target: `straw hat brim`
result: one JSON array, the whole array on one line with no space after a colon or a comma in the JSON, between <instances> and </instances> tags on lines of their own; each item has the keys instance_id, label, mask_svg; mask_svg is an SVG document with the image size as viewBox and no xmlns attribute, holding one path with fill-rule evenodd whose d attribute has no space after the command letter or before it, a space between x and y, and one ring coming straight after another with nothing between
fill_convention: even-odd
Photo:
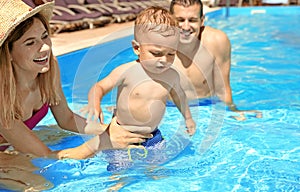
<instances>
[{"instance_id":1,"label":"straw hat brim","mask_svg":"<svg viewBox=\"0 0 300 192\"><path fill-rule=\"evenodd\" d=\"M15 1L17 0L7 0L7 2L4 2L0 3L0 11L3 13L0 13L0 20L1 24L0 35L0 48L4 42L12 31L21 23L27 19L38 13L39 13L45 17L49 22L52 16L53 12L53 10L54 2L48 2L38 6L34 8L32 8L21 1L17 2ZM1 14L9 14L8 11L15 12L12 14L14 14L16 18L12 18L8 19ZM20 7L19 8L19 15L17 12L18 8L16 6ZM16 3L11 3L14 2Z\"/></svg>"}]
</instances>

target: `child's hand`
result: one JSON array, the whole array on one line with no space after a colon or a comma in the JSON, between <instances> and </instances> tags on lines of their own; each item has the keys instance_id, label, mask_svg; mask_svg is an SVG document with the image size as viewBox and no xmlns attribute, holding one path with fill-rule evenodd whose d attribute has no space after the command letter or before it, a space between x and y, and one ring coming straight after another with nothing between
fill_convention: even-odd
<instances>
[{"instance_id":1,"label":"child's hand","mask_svg":"<svg viewBox=\"0 0 300 192\"><path fill-rule=\"evenodd\" d=\"M196 129L196 124L192 118L188 118L190 119L186 119L186 123L187 133L191 136L195 133Z\"/></svg>"},{"instance_id":2,"label":"child's hand","mask_svg":"<svg viewBox=\"0 0 300 192\"><path fill-rule=\"evenodd\" d=\"M105 122L104 121L104 119L102 111L100 107L99 105L99 107L95 107L91 105L87 105L85 106L79 111L85 115L87 114L87 118L86 122L93 121L97 121L99 118L101 123Z\"/></svg>"}]
</instances>

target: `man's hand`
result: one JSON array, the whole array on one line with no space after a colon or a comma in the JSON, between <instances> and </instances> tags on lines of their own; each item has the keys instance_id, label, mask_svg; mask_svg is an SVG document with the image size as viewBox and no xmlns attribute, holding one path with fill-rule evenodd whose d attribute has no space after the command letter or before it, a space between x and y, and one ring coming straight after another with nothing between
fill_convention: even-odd
<instances>
[{"instance_id":1,"label":"man's hand","mask_svg":"<svg viewBox=\"0 0 300 192\"><path fill-rule=\"evenodd\" d=\"M196 124L192 118L188 118L190 119L186 119L185 123L186 122L187 133L191 136L196 132Z\"/></svg>"},{"instance_id":2,"label":"man's hand","mask_svg":"<svg viewBox=\"0 0 300 192\"><path fill-rule=\"evenodd\" d=\"M256 118L262 118L262 112L255 110L236 110L232 112L236 112L240 115L238 116L230 116L233 118L237 120L238 121L243 121L247 119L246 117L246 113L254 113Z\"/></svg>"}]
</instances>

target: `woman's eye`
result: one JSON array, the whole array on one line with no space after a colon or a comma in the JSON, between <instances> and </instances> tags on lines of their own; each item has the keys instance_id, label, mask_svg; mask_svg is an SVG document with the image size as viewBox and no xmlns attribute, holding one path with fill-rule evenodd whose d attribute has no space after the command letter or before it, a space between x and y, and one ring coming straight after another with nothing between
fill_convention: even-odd
<instances>
[{"instance_id":1,"label":"woman's eye","mask_svg":"<svg viewBox=\"0 0 300 192\"><path fill-rule=\"evenodd\" d=\"M42 39L45 39L49 37L49 35L50 34L46 33L42 36Z\"/></svg>"},{"instance_id":2,"label":"woman's eye","mask_svg":"<svg viewBox=\"0 0 300 192\"><path fill-rule=\"evenodd\" d=\"M29 46L34 44L34 41L29 41L24 44L27 46Z\"/></svg>"}]
</instances>

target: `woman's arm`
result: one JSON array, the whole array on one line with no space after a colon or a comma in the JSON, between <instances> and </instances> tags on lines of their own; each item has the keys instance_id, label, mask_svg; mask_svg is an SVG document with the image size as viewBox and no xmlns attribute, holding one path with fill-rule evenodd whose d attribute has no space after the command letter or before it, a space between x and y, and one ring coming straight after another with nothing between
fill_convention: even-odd
<instances>
[{"instance_id":1,"label":"woman's arm","mask_svg":"<svg viewBox=\"0 0 300 192\"><path fill-rule=\"evenodd\" d=\"M94 137L88 141L77 147L66 149L59 151L54 152L52 155L53 156L60 159L68 158L77 159L82 159L90 157L102 150L111 149L121 149L129 147L133 147L135 143L140 143L144 142L148 138L152 138L152 134L147 134L143 135L143 134L132 133L123 128L117 124L115 116L106 130L106 131L101 134Z\"/></svg>"},{"instance_id":2,"label":"woman's arm","mask_svg":"<svg viewBox=\"0 0 300 192\"><path fill-rule=\"evenodd\" d=\"M39 139L35 133L31 130L20 120L15 120L10 123L10 127L8 128L4 128L0 125L0 130L1 134L5 139L8 143L14 147L16 151L18 151L22 153L29 153L38 156L47 156L51 154L51 150Z\"/></svg>"},{"instance_id":3,"label":"woman's arm","mask_svg":"<svg viewBox=\"0 0 300 192\"><path fill-rule=\"evenodd\" d=\"M81 133L85 133L85 131L84 129L86 125L86 121L85 118L82 117L77 114L73 113L69 107L64 94L62 90L60 82L59 81L59 85L56 87L59 87L57 91L58 91L59 94L61 99L59 103L57 105L51 106L50 105L51 111L57 123L60 128L74 132Z\"/></svg>"},{"instance_id":4,"label":"woman's arm","mask_svg":"<svg viewBox=\"0 0 300 192\"><path fill-rule=\"evenodd\" d=\"M150 134L144 134L146 135L132 133L123 128L116 123L116 118L113 118L109 126L109 129L107 129L107 125L92 121L87 122L84 118L72 112L69 108L66 101L64 95L59 105L51 107L51 110L54 116L58 123L58 125L67 130L81 133L90 134L96 134L97 136L91 140L77 147L60 151L56 151L51 154L52 157L63 158L72 158L79 159L86 158L92 155L101 150L108 149L116 149L125 148L134 143L140 143L144 142L146 138L150 138L153 136Z\"/></svg>"},{"instance_id":5,"label":"woman's arm","mask_svg":"<svg viewBox=\"0 0 300 192\"><path fill-rule=\"evenodd\" d=\"M92 155L101 150L108 149L116 149L125 148L130 146L134 143L140 143L144 142L146 138L150 138L153 136L151 134L147 134L143 135L129 132L116 123L116 118L113 119L108 129L105 128L101 134L95 137L91 140L85 143L78 147L71 149L62 150L58 151L51 151L34 133L34 132L27 128L22 121L18 120L11 123L11 128L7 129L0 127L0 131L3 137L14 147L16 151L23 153L28 153L37 156L56 158L73 158L77 159L86 158ZM91 122L93 123L87 126L93 126L95 122Z\"/></svg>"},{"instance_id":6,"label":"woman's arm","mask_svg":"<svg viewBox=\"0 0 300 192\"><path fill-rule=\"evenodd\" d=\"M57 83L58 92L61 99L58 105L55 105L50 107L55 119L56 119L58 125L62 128L70 131L82 133L91 133L101 135L101 141L99 145L99 150L105 149L120 148L125 148L129 145L133 143L143 142L145 138L151 138L151 134L142 135L132 133L120 127L114 120L110 125L109 130L105 131L108 126L98 123L90 124L86 125L86 119L72 112L68 105L65 97L63 93L61 84L59 79ZM10 123L10 128L3 128L0 124L0 132L7 142L11 144L18 151L24 153L29 153L38 156L53 156L57 157L58 152L53 152L35 135L33 131L29 129L21 120L15 120Z\"/></svg>"}]
</instances>

